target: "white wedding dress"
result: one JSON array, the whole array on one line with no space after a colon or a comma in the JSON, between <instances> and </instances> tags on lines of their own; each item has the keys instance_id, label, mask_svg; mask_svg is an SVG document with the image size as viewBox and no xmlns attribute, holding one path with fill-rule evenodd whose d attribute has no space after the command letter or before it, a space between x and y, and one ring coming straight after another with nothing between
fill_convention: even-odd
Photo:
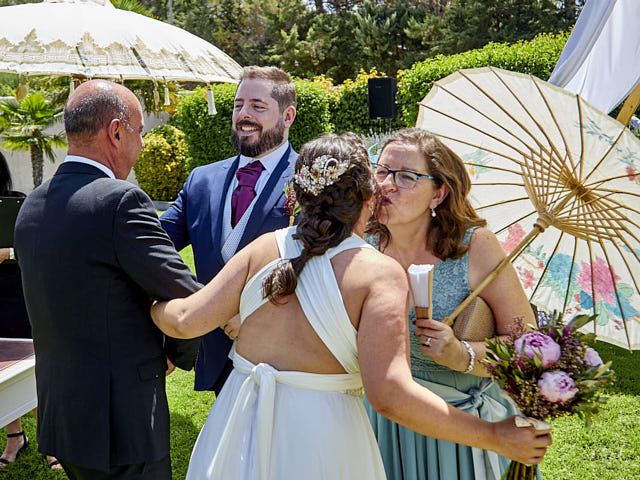
<instances>
[{"instance_id":1,"label":"white wedding dress","mask_svg":"<svg viewBox=\"0 0 640 480\"><path fill-rule=\"evenodd\" d=\"M279 371L264 363L254 365L232 349L230 356L234 363L234 369L215 402L195 444L188 469L187 480L382 480L386 478L379 451L362 400L362 385L357 356L356 331L348 318L330 261L333 256L345 250L355 248L370 248L361 238L353 235L322 256L309 259L298 280L296 295L309 322L322 340L348 373L342 374L319 374L295 371ZM281 259L276 259L258 272L246 285L241 295L240 316L242 321L266 302L262 295L262 281ZM301 245L290 236L296 231L294 227L275 232L281 258L295 258L300 254Z\"/></svg>"}]
</instances>

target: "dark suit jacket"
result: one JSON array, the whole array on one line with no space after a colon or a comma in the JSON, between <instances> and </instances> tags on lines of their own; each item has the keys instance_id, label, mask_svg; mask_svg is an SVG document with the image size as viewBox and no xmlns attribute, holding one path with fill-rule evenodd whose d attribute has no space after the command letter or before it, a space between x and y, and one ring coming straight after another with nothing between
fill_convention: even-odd
<instances>
[{"instance_id":1,"label":"dark suit jacket","mask_svg":"<svg viewBox=\"0 0 640 480\"><path fill-rule=\"evenodd\" d=\"M165 390L166 353L180 368L191 369L199 341L180 342L165 338L152 322L149 311L151 299L168 299L187 296L199 287L160 225L151 201L145 193L128 182L111 179L95 167L75 162L66 162L61 165L53 178L36 189L27 197L16 222L15 245L22 271L26 303L32 325L35 351L39 425L38 440L41 451L86 468L105 470L114 465L141 463L162 459L169 451L169 415Z\"/></svg>"},{"instance_id":2,"label":"dark suit jacket","mask_svg":"<svg viewBox=\"0 0 640 480\"><path fill-rule=\"evenodd\" d=\"M207 283L225 266L221 253L223 242L221 237L225 202L228 190L239 164L239 157L233 157L225 160L196 168L191 172L177 198L167 211L159 219L178 250L192 244L197 277L200 282ZM293 174L297 154L291 147L275 168L256 202L238 248L239 250L261 235L287 226L289 217L284 207L285 199L283 191L285 185ZM203 337L197 359L195 385L195 390L219 389L226 378L225 366L232 343L221 329L217 329Z\"/></svg>"}]
</instances>

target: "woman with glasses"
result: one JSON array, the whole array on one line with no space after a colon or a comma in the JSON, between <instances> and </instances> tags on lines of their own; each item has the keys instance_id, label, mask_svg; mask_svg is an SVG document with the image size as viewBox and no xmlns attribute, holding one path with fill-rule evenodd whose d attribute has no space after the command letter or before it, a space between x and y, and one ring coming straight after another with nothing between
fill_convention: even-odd
<instances>
[{"instance_id":1,"label":"woman with glasses","mask_svg":"<svg viewBox=\"0 0 640 480\"><path fill-rule=\"evenodd\" d=\"M409 316L411 370L414 379L457 408L494 422L517 412L515 408L495 383L490 380L481 362L485 355L484 342L466 342L455 337L452 329L439 321L451 313L468 295L473 288L492 271L505 255L495 236L485 228L486 222L476 214L467 197L471 184L462 160L434 136L421 129L406 129L396 133L386 141L373 168L381 197L376 221L369 224L368 239L381 251L398 261L406 271L411 264L434 264L433 296L433 319L417 321L412 307ZM389 480L469 480L500 479L509 461L492 452L422 436L385 418L367 406ZM518 318L533 324L533 315L514 269L510 265L480 294L493 311L499 336L509 333Z\"/></svg>"}]
</instances>

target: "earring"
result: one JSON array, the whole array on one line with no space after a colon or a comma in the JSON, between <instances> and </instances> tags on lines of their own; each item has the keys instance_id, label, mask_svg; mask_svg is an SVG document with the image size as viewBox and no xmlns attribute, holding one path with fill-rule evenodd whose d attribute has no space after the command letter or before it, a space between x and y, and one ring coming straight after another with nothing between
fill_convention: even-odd
<instances>
[{"instance_id":1,"label":"earring","mask_svg":"<svg viewBox=\"0 0 640 480\"><path fill-rule=\"evenodd\" d=\"M431 211L431 217L434 218L436 217L436 213L435 208L432 208Z\"/></svg>"}]
</instances>

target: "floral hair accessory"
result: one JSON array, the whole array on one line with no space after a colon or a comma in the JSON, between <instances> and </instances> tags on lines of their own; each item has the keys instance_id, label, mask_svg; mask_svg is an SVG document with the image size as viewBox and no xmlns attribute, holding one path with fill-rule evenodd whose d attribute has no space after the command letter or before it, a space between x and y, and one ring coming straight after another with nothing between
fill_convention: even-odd
<instances>
[{"instance_id":1,"label":"floral hair accessory","mask_svg":"<svg viewBox=\"0 0 640 480\"><path fill-rule=\"evenodd\" d=\"M301 209L300 205L297 201L296 195L291 181L286 183L283 190L286 199L285 202L284 207L286 211L289 216L289 226L293 226L295 222L295 217L300 213Z\"/></svg>"},{"instance_id":2,"label":"floral hair accessory","mask_svg":"<svg viewBox=\"0 0 640 480\"><path fill-rule=\"evenodd\" d=\"M348 170L349 164L347 161L340 161L333 157L327 155L323 155L314 159L311 163L310 167L306 165L302 166L299 172L294 175L294 180L303 190L316 196L326 187L333 184Z\"/></svg>"}]
</instances>

